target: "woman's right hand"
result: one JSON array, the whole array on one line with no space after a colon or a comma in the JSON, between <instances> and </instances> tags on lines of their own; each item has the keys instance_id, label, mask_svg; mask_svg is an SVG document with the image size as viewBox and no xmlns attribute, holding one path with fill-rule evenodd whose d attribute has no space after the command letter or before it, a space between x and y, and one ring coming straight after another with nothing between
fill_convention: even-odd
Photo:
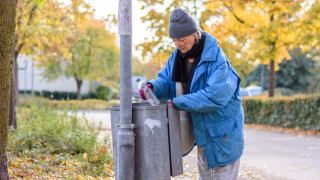
<instances>
[{"instance_id":1,"label":"woman's right hand","mask_svg":"<svg viewBox=\"0 0 320 180\"><path fill-rule=\"evenodd\" d=\"M143 89L139 89L139 94L140 96L143 100L147 100L144 94ZM153 89L153 88L152 84L147 84L147 87L151 89L152 91Z\"/></svg>"},{"instance_id":2,"label":"woman's right hand","mask_svg":"<svg viewBox=\"0 0 320 180\"><path fill-rule=\"evenodd\" d=\"M140 97L144 100L146 100L145 96L144 95L143 89L139 89L139 93Z\"/></svg>"}]
</instances>

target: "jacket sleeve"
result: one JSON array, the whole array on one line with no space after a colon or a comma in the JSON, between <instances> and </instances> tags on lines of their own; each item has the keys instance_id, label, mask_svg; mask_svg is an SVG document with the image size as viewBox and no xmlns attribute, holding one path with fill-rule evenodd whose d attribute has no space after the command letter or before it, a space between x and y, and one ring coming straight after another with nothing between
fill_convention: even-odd
<instances>
[{"instance_id":1,"label":"jacket sleeve","mask_svg":"<svg viewBox=\"0 0 320 180\"><path fill-rule=\"evenodd\" d=\"M175 93L175 82L171 81L171 77L173 64L174 60L174 54L176 53L173 53L171 57L169 59L166 65L163 69L159 71L158 76L156 79L151 79L153 80L148 81L148 83L152 84L154 93L159 99L159 100L163 102L168 100L171 99L171 100L176 96Z\"/></svg>"},{"instance_id":2,"label":"jacket sleeve","mask_svg":"<svg viewBox=\"0 0 320 180\"><path fill-rule=\"evenodd\" d=\"M221 58L225 58L220 65L218 65L217 69L210 74L209 74L207 83L204 89L199 89L197 92L177 97L173 99L173 103L179 110L193 112L211 112L216 111L220 108L225 106L230 100L235 93L239 85L239 77L229 68L229 64L224 54Z\"/></svg>"}]
</instances>

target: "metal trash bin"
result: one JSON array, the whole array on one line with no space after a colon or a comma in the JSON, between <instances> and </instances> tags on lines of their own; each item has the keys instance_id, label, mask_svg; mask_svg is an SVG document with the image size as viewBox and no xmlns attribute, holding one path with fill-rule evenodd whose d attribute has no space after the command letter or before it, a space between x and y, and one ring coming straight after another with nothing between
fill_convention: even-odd
<instances>
[{"instance_id":1,"label":"metal trash bin","mask_svg":"<svg viewBox=\"0 0 320 180\"><path fill-rule=\"evenodd\" d=\"M135 139L135 180L169 180L171 175L173 177L183 173L183 167L181 145L180 123L179 112L172 104L162 103L158 106L151 106L147 103L132 103L132 123L138 125L138 128L134 129ZM114 162L115 172L117 172L117 143L118 125L120 122L120 106L114 106L110 108L111 116L112 135Z\"/></svg>"}]
</instances>

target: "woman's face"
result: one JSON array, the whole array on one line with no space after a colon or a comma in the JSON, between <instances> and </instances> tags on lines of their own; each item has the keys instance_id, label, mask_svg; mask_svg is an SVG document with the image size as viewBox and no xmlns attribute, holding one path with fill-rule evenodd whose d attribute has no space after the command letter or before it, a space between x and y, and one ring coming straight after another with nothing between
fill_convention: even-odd
<instances>
[{"instance_id":1,"label":"woman's face","mask_svg":"<svg viewBox=\"0 0 320 180\"><path fill-rule=\"evenodd\" d=\"M193 34L185 37L174 39L173 40L175 44L175 45L182 53L186 53L188 51L192 48L196 41L196 36Z\"/></svg>"}]
</instances>

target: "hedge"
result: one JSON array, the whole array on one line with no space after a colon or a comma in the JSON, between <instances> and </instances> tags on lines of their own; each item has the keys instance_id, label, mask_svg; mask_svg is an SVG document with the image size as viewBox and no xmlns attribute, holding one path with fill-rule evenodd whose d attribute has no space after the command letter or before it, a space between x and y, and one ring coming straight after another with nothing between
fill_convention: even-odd
<instances>
[{"instance_id":1,"label":"hedge","mask_svg":"<svg viewBox=\"0 0 320 180\"><path fill-rule=\"evenodd\" d=\"M42 92L42 96L48 98L58 100L59 100L76 99L77 93L75 92L59 91L49 91L43 90ZM94 92L90 92L87 94L82 95L82 99L97 99L97 94Z\"/></svg>"},{"instance_id":2,"label":"hedge","mask_svg":"<svg viewBox=\"0 0 320 180\"><path fill-rule=\"evenodd\" d=\"M30 90L25 90L27 91L21 90L19 90L19 94L24 95L26 92L27 95L31 95L32 93L32 91ZM34 95L39 96L41 95L41 92L37 91L34 91Z\"/></svg>"},{"instance_id":3,"label":"hedge","mask_svg":"<svg viewBox=\"0 0 320 180\"><path fill-rule=\"evenodd\" d=\"M39 91L34 91L34 92L36 96L41 96L49 99L58 100L74 100L77 98L77 94L76 92L62 91L56 91L42 90L41 92ZM86 94L82 94L82 100L87 99L95 99L108 100L109 98L109 87L99 85L95 90L94 92L90 92ZM112 95L112 99L118 99L120 98L116 96L121 92L118 92L116 88L113 88ZM25 93L29 95L31 94L31 90L25 90L27 91L21 90L19 90L19 94L23 95Z\"/></svg>"},{"instance_id":4,"label":"hedge","mask_svg":"<svg viewBox=\"0 0 320 180\"><path fill-rule=\"evenodd\" d=\"M320 95L314 95L304 96L300 95L295 97L283 97L269 98L257 97L243 98L243 104L245 115L245 123L250 124L263 124L267 125L284 127L293 128L298 128L304 130L313 130L320 131Z\"/></svg>"},{"instance_id":5,"label":"hedge","mask_svg":"<svg viewBox=\"0 0 320 180\"><path fill-rule=\"evenodd\" d=\"M42 90L41 92L39 91L34 91L34 94L37 96L42 96L46 98L58 100L65 100L72 99L76 99L77 94L76 92L58 91L54 91ZM90 92L86 94L84 94L82 95L82 99L99 99L97 93L95 92ZM24 95L24 90L19 90L19 94L22 95ZM26 94L29 95L31 95L31 90L26 90Z\"/></svg>"},{"instance_id":6,"label":"hedge","mask_svg":"<svg viewBox=\"0 0 320 180\"><path fill-rule=\"evenodd\" d=\"M71 109L90 110L105 110L109 109L109 105L112 106L119 105L121 101L117 100L112 100L109 102L104 100L96 99L86 99L84 100L47 100L47 103L51 105L52 107L60 109L65 108Z\"/></svg>"},{"instance_id":7,"label":"hedge","mask_svg":"<svg viewBox=\"0 0 320 180\"><path fill-rule=\"evenodd\" d=\"M28 98L27 98L26 102L24 98L19 98L19 105L30 107L30 104L34 101L38 101L39 103L52 106L54 108L61 109L66 108L72 110L105 110L109 109L109 106L116 106L120 105L120 100L118 99L114 99L110 101L108 101L97 99L74 100L54 100L40 97L36 97L34 99Z\"/></svg>"}]
</instances>

